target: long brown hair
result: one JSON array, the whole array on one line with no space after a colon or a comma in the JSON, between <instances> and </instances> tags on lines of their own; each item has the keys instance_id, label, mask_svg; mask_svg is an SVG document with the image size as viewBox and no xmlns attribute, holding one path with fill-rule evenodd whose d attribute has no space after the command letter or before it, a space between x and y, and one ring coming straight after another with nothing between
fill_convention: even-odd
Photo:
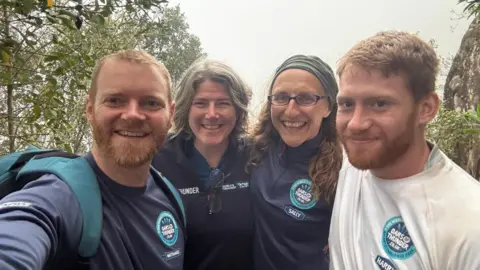
<instances>
[{"instance_id":1,"label":"long brown hair","mask_svg":"<svg viewBox=\"0 0 480 270\"><path fill-rule=\"evenodd\" d=\"M323 135L319 152L309 161L309 175L312 181L312 194L317 199L323 197L327 202L331 203L334 198L340 170L342 165L343 152L341 144L336 131L336 123L337 105L335 100L329 100L331 111L328 117L323 119L321 127ZM280 136L273 126L271 119L271 104L267 101L263 106L259 116L259 120L253 130L251 135L252 143L251 154L247 163L247 171L251 171L251 167L259 165L263 159L269 147L281 140ZM269 94L273 93L272 92L273 81L270 85Z\"/></svg>"}]
</instances>

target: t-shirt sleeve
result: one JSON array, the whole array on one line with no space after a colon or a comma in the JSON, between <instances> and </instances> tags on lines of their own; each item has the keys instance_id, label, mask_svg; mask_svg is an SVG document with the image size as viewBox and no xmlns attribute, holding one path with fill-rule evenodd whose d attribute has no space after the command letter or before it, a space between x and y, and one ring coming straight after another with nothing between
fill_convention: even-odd
<instances>
[{"instance_id":1,"label":"t-shirt sleeve","mask_svg":"<svg viewBox=\"0 0 480 270\"><path fill-rule=\"evenodd\" d=\"M46 263L55 260L64 255L69 256L76 251L80 240L82 227L82 217L78 201L68 185L53 175L45 175L40 178L25 185L23 189L8 195L0 201L0 270L42 269Z\"/></svg>"}]
</instances>

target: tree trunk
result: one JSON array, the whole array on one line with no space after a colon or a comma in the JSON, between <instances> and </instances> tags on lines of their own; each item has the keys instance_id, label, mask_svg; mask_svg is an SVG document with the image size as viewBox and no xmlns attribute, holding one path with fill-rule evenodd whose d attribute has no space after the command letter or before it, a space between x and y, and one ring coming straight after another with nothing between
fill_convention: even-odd
<instances>
[{"instance_id":1,"label":"tree trunk","mask_svg":"<svg viewBox=\"0 0 480 270\"><path fill-rule=\"evenodd\" d=\"M6 86L7 88L7 124L9 148L9 152L11 153L15 151L15 143L14 128L13 95L13 90L12 71L11 67L12 59L10 54L7 59L6 68L7 75L6 77L8 81ZM7 7L4 7L3 13L4 23L4 27L3 32L4 30L5 39L10 39L9 24L9 16L8 12Z\"/></svg>"},{"instance_id":2,"label":"tree trunk","mask_svg":"<svg viewBox=\"0 0 480 270\"><path fill-rule=\"evenodd\" d=\"M444 92L444 106L448 109L464 112L470 110L475 110L480 101L480 13L472 22L463 38L459 50L454 58L446 80ZM466 147L460 141L456 150L460 159L454 161L465 169L477 179L480 179L480 141L477 136L476 142L473 142L474 147Z\"/></svg>"}]
</instances>

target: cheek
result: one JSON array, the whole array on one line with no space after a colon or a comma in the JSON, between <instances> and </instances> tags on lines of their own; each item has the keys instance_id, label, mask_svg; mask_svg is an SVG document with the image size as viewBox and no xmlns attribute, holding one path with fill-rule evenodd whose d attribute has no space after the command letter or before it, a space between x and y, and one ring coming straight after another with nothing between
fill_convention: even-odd
<instances>
[{"instance_id":1,"label":"cheek","mask_svg":"<svg viewBox=\"0 0 480 270\"><path fill-rule=\"evenodd\" d=\"M341 114L337 114L336 119L336 127L338 131L341 131L345 129L348 123L349 119L348 117L344 116Z\"/></svg>"},{"instance_id":2,"label":"cheek","mask_svg":"<svg viewBox=\"0 0 480 270\"><path fill-rule=\"evenodd\" d=\"M279 116L282 112L283 111L282 109L278 107L274 107L272 106L270 110L272 120L277 120Z\"/></svg>"}]
</instances>

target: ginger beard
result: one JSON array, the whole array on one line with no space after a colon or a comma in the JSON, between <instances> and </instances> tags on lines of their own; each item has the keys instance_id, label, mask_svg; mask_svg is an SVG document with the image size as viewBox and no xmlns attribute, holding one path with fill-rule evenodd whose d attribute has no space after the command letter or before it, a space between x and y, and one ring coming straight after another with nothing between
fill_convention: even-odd
<instances>
[{"instance_id":1,"label":"ginger beard","mask_svg":"<svg viewBox=\"0 0 480 270\"><path fill-rule=\"evenodd\" d=\"M386 132L381 132L378 134L369 134L368 130L364 132L354 134L349 132L344 128L338 131L338 133L346 151L350 163L357 168L363 170L381 169L394 163L405 154L413 143L415 135L415 109L407 118L406 123L401 130L402 125L397 125L398 130L394 136L387 136ZM350 140L353 138L362 139L375 138L376 141L367 145L358 145Z\"/></svg>"},{"instance_id":2,"label":"ginger beard","mask_svg":"<svg viewBox=\"0 0 480 270\"><path fill-rule=\"evenodd\" d=\"M98 123L96 119L95 110L92 117L92 130L94 143L102 155L108 158L112 158L117 165L128 168L131 168L140 166L151 161L157 152L164 143L169 126L150 128L146 121L132 120L118 120L112 125L118 128L119 127L125 130L136 130L148 133L148 135L142 138L135 138L131 139L127 138L123 138L112 130L108 130Z\"/></svg>"}]
</instances>

